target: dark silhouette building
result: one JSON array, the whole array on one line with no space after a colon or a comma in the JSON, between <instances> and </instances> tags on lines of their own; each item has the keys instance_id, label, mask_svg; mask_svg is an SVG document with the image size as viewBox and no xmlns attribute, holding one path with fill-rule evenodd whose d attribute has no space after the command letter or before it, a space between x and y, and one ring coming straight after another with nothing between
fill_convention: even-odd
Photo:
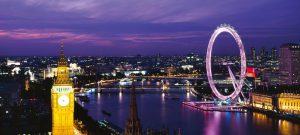
<instances>
[{"instance_id":1,"label":"dark silhouette building","mask_svg":"<svg viewBox=\"0 0 300 135\"><path fill-rule=\"evenodd\" d=\"M138 115L136 99L135 87L133 83L135 82L133 82L131 93L130 107L130 111L128 120L127 121L124 135L142 135L142 129L140 121L138 117Z\"/></svg>"},{"instance_id":2,"label":"dark silhouette building","mask_svg":"<svg viewBox=\"0 0 300 135\"><path fill-rule=\"evenodd\" d=\"M256 59L256 51L254 47L252 47L251 50L251 58L254 62Z\"/></svg>"},{"instance_id":3,"label":"dark silhouette building","mask_svg":"<svg viewBox=\"0 0 300 135\"><path fill-rule=\"evenodd\" d=\"M260 51L260 59L265 60L268 54L269 53L265 50L267 49L263 47Z\"/></svg>"},{"instance_id":4,"label":"dark silhouette building","mask_svg":"<svg viewBox=\"0 0 300 135\"><path fill-rule=\"evenodd\" d=\"M272 48L271 53L272 60L277 60L277 49L276 48Z\"/></svg>"}]
</instances>

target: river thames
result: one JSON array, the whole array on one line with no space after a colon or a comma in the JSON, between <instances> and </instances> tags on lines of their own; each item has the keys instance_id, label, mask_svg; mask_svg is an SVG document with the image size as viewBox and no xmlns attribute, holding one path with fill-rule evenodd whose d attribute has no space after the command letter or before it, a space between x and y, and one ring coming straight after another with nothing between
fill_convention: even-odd
<instances>
[{"instance_id":1,"label":"river thames","mask_svg":"<svg viewBox=\"0 0 300 135\"><path fill-rule=\"evenodd\" d=\"M293 135L300 134L300 124L295 124L289 121L272 118L260 113L249 112L245 113L219 112L208 112L197 110L187 106L182 105L182 101L194 101L199 100L190 93L186 93L183 89L171 89L168 94L162 94L160 89L148 89L143 92L139 89L137 89L137 95L138 112L144 132L147 128L159 130L164 126L169 128L170 134L173 134L174 130L178 131L179 127L183 135L244 135L289 135L289 134ZM124 90L126 91L120 94L118 89L113 90L111 88L109 93L87 94L91 101L87 103L81 103L81 105L88 109L90 115L96 120L107 120L122 128L125 126L129 113L129 109L130 97L129 90ZM102 109L112 114L108 116L102 113ZM179 98L179 100L173 99L171 98L174 97Z\"/></svg>"}]
</instances>

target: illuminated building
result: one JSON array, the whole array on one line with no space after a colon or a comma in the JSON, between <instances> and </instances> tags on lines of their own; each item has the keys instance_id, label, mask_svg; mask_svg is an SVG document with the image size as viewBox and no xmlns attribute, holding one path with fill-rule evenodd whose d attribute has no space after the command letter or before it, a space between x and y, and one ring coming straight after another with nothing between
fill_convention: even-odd
<instances>
[{"instance_id":1,"label":"illuminated building","mask_svg":"<svg viewBox=\"0 0 300 135\"><path fill-rule=\"evenodd\" d=\"M27 78L25 81L25 90L28 91L29 91L29 86L30 88L29 84L29 80Z\"/></svg>"},{"instance_id":2,"label":"illuminated building","mask_svg":"<svg viewBox=\"0 0 300 135\"><path fill-rule=\"evenodd\" d=\"M71 76L73 76L78 75L82 73L81 69L80 65L79 67L76 63L70 63L70 65L68 66L70 66L69 70L71 71Z\"/></svg>"},{"instance_id":3,"label":"illuminated building","mask_svg":"<svg viewBox=\"0 0 300 135\"><path fill-rule=\"evenodd\" d=\"M275 85L277 86L261 87L257 89L253 92L251 94L251 105L255 108L268 110L277 111L282 113L299 114L300 114L300 90L298 85L291 86L283 85Z\"/></svg>"},{"instance_id":4,"label":"illuminated building","mask_svg":"<svg viewBox=\"0 0 300 135\"><path fill-rule=\"evenodd\" d=\"M248 66L246 69L246 75L247 77L256 78L256 73L254 68L249 68Z\"/></svg>"},{"instance_id":5,"label":"illuminated building","mask_svg":"<svg viewBox=\"0 0 300 135\"><path fill-rule=\"evenodd\" d=\"M183 65L180 67L184 70L190 70L194 68L194 66L192 65Z\"/></svg>"},{"instance_id":6,"label":"illuminated building","mask_svg":"<svg viewBox=\"0 0 300 135\"><path fill-rule=\"evenodd\" d=\"M251 103L253 107L261 109L271 110L275 109L273 107L273 99L271 95L261 94L256 93L252 93L251 96Z\"/></svg>"},{"instance_id":7,"label":"illuminated building","mask_svg":"<svg viewBox=\"0 0 300 135\"><path fill-rule=\"evenodd\" d=\"M135 89L134 85L132 85L131 95L130 104L130 110L129 117L127 121L124 135L141 135L142 133L142 129L140 121L138 117L137 106L136 100Z\"/></svg>"},{"instance_id":8,"label":"illuminated building","mask_svg":"<svg viewBox=\"0 0 300 135\"><path fill-rule=\"evenodd\" d=\"M15 75L19 74L20 70L21 71L20 67L14 67L11 72L12 75L14 75L17 74Z\"/></svg>"},{"instance_id":9,"label":"illuminated building","mask_svg":"<svg viewBox=\"0 0 300 135\"><path fill-rule=\"evenodd\" d=\"M30 79L30 81L35 81L35 77L34 73L29 70L25 72L25 75L29 75Z\"/></svg>"},{"instance_id":10,"label":"illuminated building","mask_svg":"<svg viewBox=\"0 0 300 135\"><path fill-rule=\"evenodd\" d=\"M173 67L167 67L169 68L165 68L165 74L166 72L168 76L169 76L173 75L176 71L177 70Z\"/></svg>"},{"instance_id":11,"label":"illuminated building","mask_svg":"<svg viewBox=\"0 0 300 135\"><path fill-rule=\"evenodd\" d=\"M84 71L82 68L75 63L70 63L68 68L67 68L69 71L69 77L74 77L76 75L83 75ZM56 76L57 76L57 68L46 67L48 68L46 69L44 69L43 73L44 79L47 78L52 78Z\"/></svg>"},{"instance_id":12,"label":"illuminated building","mask_svg":"<svg viewBox=\"0 0 300 135\"><path fill-rule=\"evenodd\" d=\"M128 86L132 85L132 80L128 78L122 78L119 83L119 85L124 86Z\"/></svg>"},{"instance_id":13,"label":"illuminated building","mask_svg":"<svg viewBox=\"0 0 300 135\"><path fill-rule=\"evenodd\" d=\"M141 74L142 75L146 75L146 71L144 70L132 70L130 71L124 71L120 72L125 74L124 75L127 77L133 74L137 75Z\"/></svg>"},{"instance_id":14,"label":"illuminated building","mask_svg":"<svg viewBox=\"0 0 300 135\"><path fill-rule=\"evenodd\" d=\"M298 44L294 44L288 43L290 44L285 44L280 47L279 62L279 67L280 77L279 75L280 83L283 84L293 85L296 84L300 84L300 45Z\"/></svg>"},{"instance_id":15,"label":"illuminated building","mask_svg":"<svg viewBox=\"0 0 300 135\"><path fill-rule=\"evenodd\" d=\"M69 76L69 72L67 64L67 61L64 55L63 44L61 44L61 51L57 69L57 78L56 78L53 86L51 92L51 96L52 118L52 134L55 135L73 135L74 133L73 120L74 122L74 92L71 81L70 82Z\"/></svg>"},{"instance_id":16,"label":"illuminated building","mask_svg":"<svg viewBox=\"0 0 300 135\"><path fill-rule=\"evenodd\" d=\"M282 93L278 95L278 109L282 112L287 112L295 114L300 114L300 94L288 93Z\"/></svg>"},{"instance_id":17,"label":"illuminated building","mask_svg":"<svg viewBox=\"0 0 300 135\"><path fill-rule=\"evenodd\" d=\"M16 66L20 66L22 64L20 62L11 60L7 60L7 66L12 66L12 65Z\"/></svg>"},{"instance_id":18,"label":"illuminated building","mask_svg":"<svg viewBox=\"0 0 300 135\"><path fill-rule=\"evenodd\" d=\"M56 76L57 76L57 68L46 67L48 68L46 69L44 69L44 79L47 78L52 78Z\"/></svg>"}]
</instances>

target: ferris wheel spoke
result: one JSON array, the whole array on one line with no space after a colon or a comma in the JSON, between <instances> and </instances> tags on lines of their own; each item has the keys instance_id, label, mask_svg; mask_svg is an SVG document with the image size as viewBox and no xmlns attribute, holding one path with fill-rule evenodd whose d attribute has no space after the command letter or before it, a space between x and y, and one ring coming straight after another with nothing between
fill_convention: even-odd
<instances>
[{"instance_id":1,"label":"ferris wheel spoke","mask_svg":"<svg viewBox=\"0 0 300 135\"><path fill-rule=\"evenodd\" d=\"M231 79L235 90L236 92L238 84L236 83L238 83L230 67L228 66L227 66L229 73Z\"/></svg>"}]
</instances>

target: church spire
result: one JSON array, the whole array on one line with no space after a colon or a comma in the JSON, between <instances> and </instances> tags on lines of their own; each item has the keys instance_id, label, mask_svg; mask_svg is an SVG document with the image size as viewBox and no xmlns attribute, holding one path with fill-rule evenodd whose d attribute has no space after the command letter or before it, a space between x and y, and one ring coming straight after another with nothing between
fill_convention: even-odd
<instances>
[{"instance_id":1,"label":"church spire","mask_svg":"<svg viewBox=\"0 0 300 135\"><path fill-rule=\"evenodd\" d=\"M134 82L133 80L132 85L131 95L130 106L130 110L129 117L127 121L125 131L125 135L140 135L142 134L142 130L139 118L138 117L137 106L136 102L136 98Z\"/></svg>"}]
</instances>

